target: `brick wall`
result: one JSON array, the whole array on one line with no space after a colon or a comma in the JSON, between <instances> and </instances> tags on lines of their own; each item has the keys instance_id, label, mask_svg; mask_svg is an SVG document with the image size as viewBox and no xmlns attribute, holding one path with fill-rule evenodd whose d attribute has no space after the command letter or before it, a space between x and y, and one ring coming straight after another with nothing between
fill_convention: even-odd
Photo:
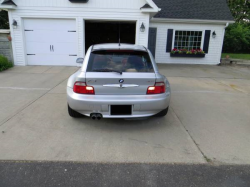
<instances>
[{"instance_id":1,"label":"brick wall","mask_svg":"<svg viewBox=\"0 0 250 187\"><path fill-rule=\"evenodd\" d=\"M9 34L4 33L0 33L0 55L2 55L6 57L12 62L13 62L13 56L11 43L8 39L7 37Z\"/></svg>"}]
</instances>

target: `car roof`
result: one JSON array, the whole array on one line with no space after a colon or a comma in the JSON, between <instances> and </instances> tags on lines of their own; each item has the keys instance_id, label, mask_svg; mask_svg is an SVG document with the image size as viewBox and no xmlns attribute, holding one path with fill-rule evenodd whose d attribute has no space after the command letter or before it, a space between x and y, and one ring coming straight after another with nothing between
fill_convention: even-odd
<instances>
[{"instance_id":1,"label":"car roof","mask_svg":"<svg viewBox=\"0 0 250 187\"><path fill-rule=\"evenodd\" d=\"M101 44L93 45L92 51L105 50L112 50L117 49L128 50L146 51L145 52L148 50L143 46L141 45L125 44L121 43L122 44L115 43L111 43L113 44Z\"/></svg>"}]
</instances>

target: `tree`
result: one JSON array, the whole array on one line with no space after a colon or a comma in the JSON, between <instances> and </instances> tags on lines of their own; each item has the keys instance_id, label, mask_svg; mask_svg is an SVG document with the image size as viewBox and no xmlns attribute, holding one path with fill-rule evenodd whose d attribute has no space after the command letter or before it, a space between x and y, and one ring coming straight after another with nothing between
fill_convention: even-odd
<instances>
[{"instance_id":1,"label":"tree","mask_svg":"<svg viewBox=\"0 0 250 187\"><path fill-rule=\"evenodd\" d=\"M234 16L235 20L237 23L244 22L250 23L250 0L227 0L228 4L233 16Z\"/></svg>"},{"instance_id":2,"label":"tree","mask_svg":"<svg viewBox=\"0 0 250 187\"><path fill-rule=\"evenodd\" d=\"M250 49L250 27L248 24L236 23L229 26L226 31L224 43L223 52L232 53L249 53Z\"/></svg>"},{"instance_id":3,"label":"tree","mask_svg":"<svg viewBox=\"0 0 250 187\"><path fill-rule=\"evenodd\" d=\"M223 49L223 52L234 53L249 53L250 49L250 0L227 0L228 4L233 16L234 16L236 23L235 23L229 26L226 30Z\"/></svg>"},{"instance_id":4,"label":"tree","mask_svg":"<svg viewBox=\"0 0 250 187\"><path fill-rule=\"evenodd\" d=\"M0 29L9 29L9 25L8 14L8 12L3 10L1 11L0 12Z\"/></svg>"}]
</instances>

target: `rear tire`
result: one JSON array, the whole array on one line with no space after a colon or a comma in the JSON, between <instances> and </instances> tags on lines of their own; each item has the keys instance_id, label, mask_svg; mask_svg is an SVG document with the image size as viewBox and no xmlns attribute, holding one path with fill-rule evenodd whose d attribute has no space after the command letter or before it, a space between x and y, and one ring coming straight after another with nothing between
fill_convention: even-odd
<instances>
[{"instance_id":1,"label":"rear tire","mask_svg":"<svg viewBox=\"0 0 250 187\"><path fill-rule=\"evenodd\" d=\"M83 115L77 112L70 108L69 104L68 106L68 111L69 115L73 118L79 118L83 117Z\"/></svg>"},{"instance_id":2,"label":"rear tire","mask_svg":"<svg viewBox=\"0 0 250 187\"><path fill-rule=\"evenodd\" d=\"M159 113L154 116L156 117L163 117L167 115L169 108L169 107L165 109Z\"/></svg>"}]
</instances>

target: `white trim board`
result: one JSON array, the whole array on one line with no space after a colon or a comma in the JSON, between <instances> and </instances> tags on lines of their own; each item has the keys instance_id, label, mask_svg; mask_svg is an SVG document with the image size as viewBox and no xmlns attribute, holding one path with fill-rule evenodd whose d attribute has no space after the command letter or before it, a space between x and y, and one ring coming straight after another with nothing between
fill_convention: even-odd
<instances>
[{"instance_id":1,"label":"white trim board","mask_svg":"<svg viewBox=\"0 0 250 187\"><path fill-rule=\"evenodd\" d=\"M230 23L235 23L235 21L225 20L207 20L191 19L175 19L159 18L153 18L149 21L155 23L189 23L206 24L220 24L218 25Z\"/></svg>"},{"instance_id":2,"label":"white trim board","mask_svg":"<svg viewBox=\"0 0 250 187\"><path fill-rule=\"evenodd\" d=\"M5 34L11 33L10 32L10 30L2 29L0 29L0 33Z\"/></svg>"},{"instance_id":3,"label":"white trim board","mask_svg":"<svg viewBox=\"0 0 250 187\"><path fill-rule=\"evenodd\" d=\"M7 11L11 9L16 9L16 6L12 5L0 5L0 10L6 10Z\"/></svg>"},{"instance_id":4,"label":"white trim board","mask_svg":"<svg viewBox=\"0 0 250 187\"><path fill-rule=\"evenodd\" d=\"M201 31L202 33L201 41L201 45L200 48L203 49L204 42L205 36L205 30L199 29L186 29L184 28L183 30L179 29L173 29L173 33L172 44L172 49L174 49L175 45L174 47L175 41L175 37L176 31Z\"/></svg>"}]
</instances>

